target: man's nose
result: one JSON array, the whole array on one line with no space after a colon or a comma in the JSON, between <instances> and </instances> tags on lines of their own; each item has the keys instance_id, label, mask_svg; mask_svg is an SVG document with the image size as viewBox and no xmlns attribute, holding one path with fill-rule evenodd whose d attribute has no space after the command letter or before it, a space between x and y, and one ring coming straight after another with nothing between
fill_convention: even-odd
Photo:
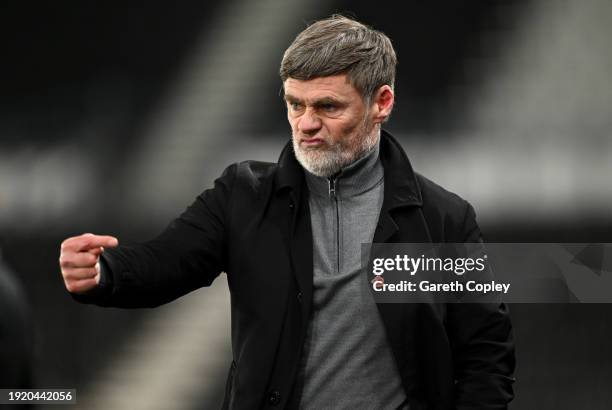
<instances>
[{"instance_id":1,"label":"man's nose","mask_svg":"<svg viewBox=\"0 0 612 410\"><path fill-rule=\"evenodd\" d=\"M298 124L298 128L302 133L309 134L313 133L317 131L321 128L322 124L320 119L314 110L308 108L301 117Z\"/></svg>"}]
</instances>

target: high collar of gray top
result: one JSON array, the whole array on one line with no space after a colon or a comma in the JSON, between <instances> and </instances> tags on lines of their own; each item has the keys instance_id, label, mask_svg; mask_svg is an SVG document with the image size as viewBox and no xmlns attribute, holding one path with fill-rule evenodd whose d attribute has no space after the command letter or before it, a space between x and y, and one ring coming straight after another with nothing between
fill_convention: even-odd
<instances>
[{"instance_id":1,"label":"high collar of gray top","mask_svg":"<svg viewBox=\"0 0 612 410\"><path fill-rule=\"evenodd\" d=\"M320 196L346 198L358 195L371 189L379 183L383 178L384 174L382 164L379 157L379 153L380 137L378 142L372 150L364 156L346 167L333 176L328 178L317 176L305 170L306 181L310 192L315 195Z\"/></svg>"}]
</instances>

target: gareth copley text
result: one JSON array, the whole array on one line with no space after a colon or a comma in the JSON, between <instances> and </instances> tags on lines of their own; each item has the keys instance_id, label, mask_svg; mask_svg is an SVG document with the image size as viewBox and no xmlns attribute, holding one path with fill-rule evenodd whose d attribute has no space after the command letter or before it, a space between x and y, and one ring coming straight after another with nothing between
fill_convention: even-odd
<instances>
[{"instance_id":1,"label":"gareth copley text","mask_svg":"<svg viewBox=\"0 0 612 410\"><path fill-rule=\"evenodd\" d=\"M424 280L417 283L403 280L398 283L391 284L387 284L381 281L376 281L372 282L372 287L374 291L379 292L442 292L446 293L453 292L474 292L484 294L493 292L498 293L502 292L507 295L511 285L507 283L501 283L493 281L483 283L471 280L464 283L457 281L446 283L435 283Z\"/></svg>"}]
</instances>

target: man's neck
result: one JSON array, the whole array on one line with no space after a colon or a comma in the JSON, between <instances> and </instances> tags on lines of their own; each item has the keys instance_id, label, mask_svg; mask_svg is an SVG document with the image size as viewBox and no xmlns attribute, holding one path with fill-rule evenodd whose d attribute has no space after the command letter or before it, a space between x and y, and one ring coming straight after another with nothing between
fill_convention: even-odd
<instances>
[{"instance_id":1,"label":"man's neck","mask_svg":"<svg viewBox=\"0 0 612 410\"><path fill-rule=\"evenodd\" d=\"M383 178L383 169L379 159L380 143L380 138L372 149L363 156L342 169L332 176L326 178L317 176L305 170L306 181L310 191L315 194L329 196L331 190L336 195L340 195L346 197L357 195L368 190L378 183Z\"/></svg>"}]
</instances>

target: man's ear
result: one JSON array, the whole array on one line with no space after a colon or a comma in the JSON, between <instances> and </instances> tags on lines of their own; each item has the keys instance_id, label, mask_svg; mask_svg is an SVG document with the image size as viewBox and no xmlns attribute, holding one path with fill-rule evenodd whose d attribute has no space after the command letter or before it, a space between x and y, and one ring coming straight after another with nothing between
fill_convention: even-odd
<instances>
[{"instance_id":1,"label":"man's ear","mask_svg":"<svg viewBox=\"0 0 612 410\"><path fill-rule=\"evenodd\" d=\"M392 88L388 85L383 85L376 91L372 99L371 108L373 116L373 120L375 124L382 123L390 116L394 103L394 93Z\"/></svg>"}]
</instances>

